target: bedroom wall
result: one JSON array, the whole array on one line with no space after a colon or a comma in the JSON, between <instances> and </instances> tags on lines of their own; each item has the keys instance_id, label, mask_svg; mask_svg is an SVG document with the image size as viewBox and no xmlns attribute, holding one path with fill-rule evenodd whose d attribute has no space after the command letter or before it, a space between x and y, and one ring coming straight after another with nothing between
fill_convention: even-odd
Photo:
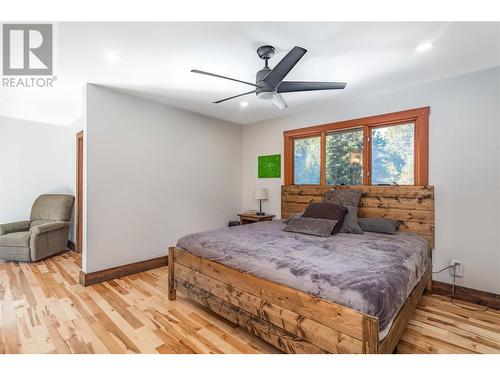
<instances>
[{"instance_id":1,"label":"bedroom wall","mask_svg":"<svg viewBox=\"0 0 500 375\"><path fill-rule=\"evenodd\" d=\"M240 165L241 131L240 126L135 97L101 86L87 85L86 118L86 239L83 264L83 272L91 272L149 259L166 255L168 247L174 245L178 238L189 233L224 227L238 212L241 202L241 182Z\"/></svg>"},{"instance_id":2,"label":"bedroom wall","mask_svg":"<svg viewBox=\"0 0 500 375\"><path fill-rule=\"evenodd\" d=\"M500 92L500 67L489 69L393 92L381 93L351 101L336 100L329 106L323 106L275 120L242 126L242 209L257 207L257 202L252 199L253 191L256 187L267 187L271 196L264 206L265 210L280 216L280 187L283 179L257 179L257 156L283 152L283 131L285 130L426 106L430 106L430 183L436 187L436 247L434 251L434 269L448 266L451 258L462 259L464 266L464 276L456 280L456 284L500 294ZM453 279L447 271L434 275L434 279L450 283Z\"/></svg>"},{"instance_id":3,"label":"bedroom wall","mask_svg":"<svg viewBox=\"0 0 500 375\"><path fill-rule=\"evenodd\" d=\"M72 193L68 180L68 151L67 127L6 117L0 117L0 223L29 219L32 204L38 195L46 193Z\"/></svg>"}]
</instances>

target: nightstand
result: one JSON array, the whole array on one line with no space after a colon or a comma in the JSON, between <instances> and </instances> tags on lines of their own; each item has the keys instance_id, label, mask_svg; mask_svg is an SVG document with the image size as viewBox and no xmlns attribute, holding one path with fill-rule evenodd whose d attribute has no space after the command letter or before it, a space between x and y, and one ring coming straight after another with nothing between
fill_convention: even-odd
<instances>
[{"instance_id":1,"label":"nightstand","mask_svg":"<svg viewBox=\"0 0 500 375\"><path fill-rule=\"evenodd\" d=\"M263 216L252 214L237 214L240 218L240 225L248 224L256 222L267 221L272 221L275 216L276 215L261 215Z\"/></svg>"}]
</instances>

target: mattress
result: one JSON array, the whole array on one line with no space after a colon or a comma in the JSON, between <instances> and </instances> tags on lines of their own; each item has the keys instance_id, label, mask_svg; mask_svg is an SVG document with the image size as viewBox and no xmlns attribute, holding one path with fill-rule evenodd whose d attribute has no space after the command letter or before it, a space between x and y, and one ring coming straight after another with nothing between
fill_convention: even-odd
<instances>
[{"instance_id":1,"label":"mattress","mask_svg":"<svg viewBox=\"0 0 500 375\"><path fill-rule=\"evenodd\" d=\"M362 234L340 234L326 238L283 231L285 224L280 220L275 220L191 234L179 239L177 246L193 254L257 276L354 309L379 318L380 341L386 336L396 315L410 293L420 280L430 263L427 241L425 237L407 232L399 232L395 235L366 232Z\"/></svg>"}]
</instances>

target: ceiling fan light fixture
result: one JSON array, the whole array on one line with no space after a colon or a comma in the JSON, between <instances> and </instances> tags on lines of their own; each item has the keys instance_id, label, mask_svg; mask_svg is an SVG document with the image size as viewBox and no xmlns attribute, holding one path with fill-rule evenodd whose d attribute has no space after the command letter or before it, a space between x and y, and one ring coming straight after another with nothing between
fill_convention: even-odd
<instances>
[{"instance_id":1,"label":"ceiling fan light fixture","mask_svg":"<svg viewBox=\"0 0 500 375\"><path fill-rule=\"evenodd\" d=\"M264 100L270 100L274 97L274 93L272 92L265 91L257 93L258 98Z\"/></svg>"},{"instance_id":2,"label":"ceiling fan light fixture","mask_svg":"<svg viewBox=\"0 0 500 375\"><path fill-rule=\"evenodd\" d=\"M288 107L284 99L281 94L283 93L313 91L322 90L330 90L345 89L346 83L340 82L320 82L298 81L284 81L285 78L308 50L301 47L295 46L271 69L268 60L273 56L275 51L273 46L265 45L258 48L257 53L260 58L264 60L265 65L261 70L257 71L255 83L241 80L225 76L196 69L192 69L191 72L241 83L255 87L250 91L212 102L218 104L250 94L256 94L259 99L270 101L280 109L284 109ZM241 101L240 106L245 107L245 103Z\"/></svg>"}]
</instances>

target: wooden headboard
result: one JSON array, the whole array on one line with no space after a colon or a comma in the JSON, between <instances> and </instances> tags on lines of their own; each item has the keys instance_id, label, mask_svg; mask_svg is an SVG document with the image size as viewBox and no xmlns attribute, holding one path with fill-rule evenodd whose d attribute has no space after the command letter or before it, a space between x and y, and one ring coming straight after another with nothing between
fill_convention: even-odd
<instances>
[{"instance_id":1,"label":"wooden headboard","mask_svg":"<svg viewBox=\"0 0 500 375\"><path fill-rule=\"evenodd\" d=\"M325 192L334 189L356 189L364 191L358 213L358 217L385 217L397 220L401 222L400 230L407 231L423 235L428 238L430 249L434 248L434 227L435 223L434 204L434 186L330 186L308 185L283 185L281 195L281 218L287 218L293 214L301 212L311 203L321 201Z\"/></svg>"}]
</instances>

